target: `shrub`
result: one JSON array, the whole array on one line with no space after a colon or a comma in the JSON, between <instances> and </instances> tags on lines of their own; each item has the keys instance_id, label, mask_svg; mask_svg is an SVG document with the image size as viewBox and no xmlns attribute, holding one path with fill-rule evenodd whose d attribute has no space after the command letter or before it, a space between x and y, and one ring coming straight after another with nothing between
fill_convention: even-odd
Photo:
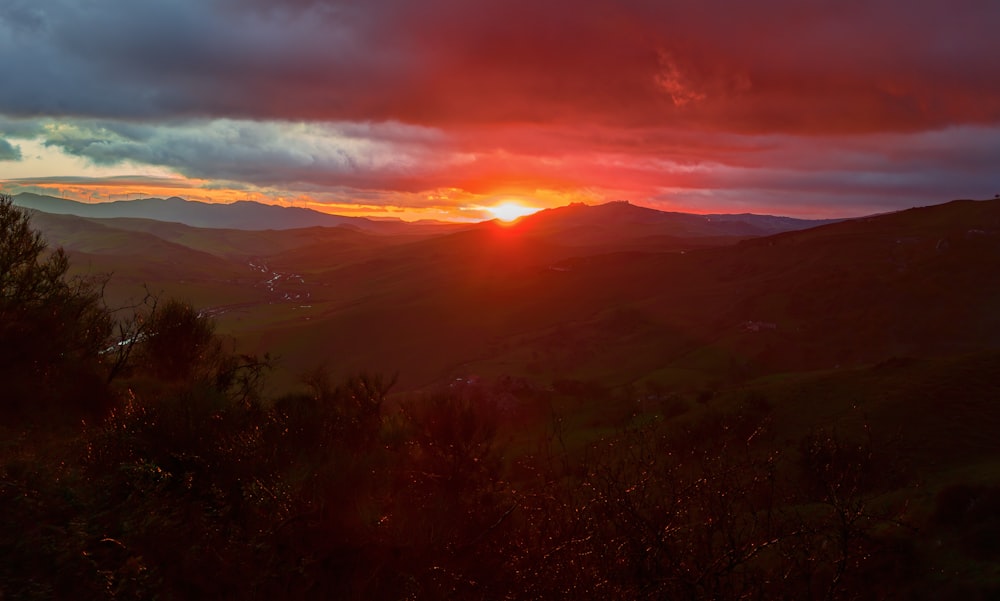
<instances>
[{"instance_id":1,"label":"shrub","mask_svg":"<svg viewBox=\"0 0 1000 601\"><path fill-rule=\"evenodd\" d=\"M29 214L14 205L11 196L0 195L0 379L6 387L5 404L0 410L9 417L45 417L49 421L64 416L95 415L109 406L102 355L112 332L112 318L104 306L100 279L68 278L69 261L62 249L49 250L40 233L31 229Z\"/></svg>"}]
</instances>

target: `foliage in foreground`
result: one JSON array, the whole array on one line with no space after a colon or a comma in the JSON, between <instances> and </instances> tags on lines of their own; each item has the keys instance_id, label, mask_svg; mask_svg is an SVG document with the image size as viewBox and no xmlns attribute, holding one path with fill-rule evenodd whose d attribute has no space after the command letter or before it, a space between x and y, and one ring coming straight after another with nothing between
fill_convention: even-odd
<instances>
[{"instance_id":1,"label":"foliage in foreground","mask_svg":"<svg viewBox=\"0 0 1000 601\"><path fill-rule=\"evenodd\" d=\"M769 409L760 402L681 423L655 419L632 422L571 452L554 433L535 448L513 453L500 434L523 426L519 414L501 411L491 388L455 390L388 408L384 381L360 375L335 388L264 404L235 399L211 388L184 389L171 398L128 399L103 422L60 444L8 444L0 468L0 588L6 598L291 598L424 599L457 598L814 599L893 598L975 593L933 578L933 557L921 550L931 536L955 536L969 557L994 562L999 554L982 528L994 524L996 489L948 489L925 533L914 530L904 501L886 496L895 486L872 440L817 431L801 439L794 449L781 449L769 432ZM974 500L975 516L965 511Z\"/></svg>"},{"instance_id":2,"label":"foliage in foreground","mask_svg":"<svg viewBox=\"0 0 1000 601\"><path fill-rule=\"evenodd\" d=\"M0 409L0 416L19 418L28 413L45 412L60 403L60 397L72 393L77 409L94 414L106 409L107 391L100 373L101 352L111 333L113 319L103 306L100 280L68 279L69 259L61 249L50 252L40 234L31 228L28 215L13 205L11 197L0 194L0 343L0 380L6 385L7 399Z\"/></svg>"}]
</instances>

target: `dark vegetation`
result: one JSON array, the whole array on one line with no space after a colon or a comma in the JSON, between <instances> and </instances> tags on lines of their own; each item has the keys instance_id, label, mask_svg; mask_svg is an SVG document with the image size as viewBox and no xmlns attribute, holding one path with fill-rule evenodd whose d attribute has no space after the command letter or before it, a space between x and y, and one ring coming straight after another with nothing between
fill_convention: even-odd
<instances>
[{"instance_id":1,"label":"dark vegetation","mask_svg":"<svg viewBox=\"0 0 1000 601\"><path fill-rule=\"evenodd\" d=\"M858 363L842 369L777 373L757 367L710 389L673 386L654 378L622 384L564 374L547 385L524 376L466 379L420 392L390 394L396 380L359 372L345 377L319 367L306 373L299 390L268 394L271 358L237 353L209 318L183 302L152 296L124 309L105 306L102 279L73 279L64 253L47 247L21 212L0 198L0 368L5 386L0 418L0 596L4 599L206 598L371 599L714 599L994 598L1000 591L1000 443L1000 355L995 344L963 345L953 354ZM642 313L622 311L601 318L625 332L648 327ZM750 264L774 247L765 242L745 249ZM907 265L942 260L917 248Z\"/></svg>"}]
</instances>

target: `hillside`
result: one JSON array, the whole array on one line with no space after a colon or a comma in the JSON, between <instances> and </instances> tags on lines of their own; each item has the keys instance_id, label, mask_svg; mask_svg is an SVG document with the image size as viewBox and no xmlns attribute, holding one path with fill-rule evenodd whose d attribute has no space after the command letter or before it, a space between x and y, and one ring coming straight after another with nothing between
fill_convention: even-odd
<instances>
[{"instance_id":1,"label":"hillside","mask_svg":"<svg viewBox=\"0 0 1000 601\"><path fill-rule=\"evenodd\" d=\"M996 202L963 201L751 239L745 222L716 224L715 217L665 215L623 203L545 211L508 226L485 223L437 236L372 236L338 227L263 233L194 229L154 222L100 221L101 227L130 228L117 250L74 238L110 239L103 229L86 235L80 221L69 226L38 220L53 242L81 251L91 269L113 271L134 289L142 283L191 299L217 316L221 328L252 350L270 350L282 357L280 382L289 387L303 371L325 362L343 371L367 369L400 374L400 390L424 387L471 375L517 375L544 384L563 379L597 379L615 386L645 382L692 389L730 385L771 373L865 365L894 356L939 356L995 347L1000 339L1000 322L992 308L1000 305L1000 279L983 275L1000 273L1000 211ZM678 237L652 243L646 223L668 223ZM201 261L184 253L209 253L216 259ZM130 237L154 235L162 242ZM711 240L722 246L698 249Z\"/></svg>"},{"instance_id":2,"label":"hillside","mask_svg":"<svg viewBox=\"0 0 1000 601\"><path fill-rule=\"evenodd\" d=\"M5 381L13 392L0 427L0 552L0 590L28 598L186 597L281 598L578 598L583 590L609 598L994 598L1000 590L997 510L1000 506L1000 403L1000 201L957 202L758 237L704 235L651 242L629 206L594 207L602 231L581 245L579 208L505 226L495 223L395 236L340 227L266 231L216 230L131 218L103 219L33 213L33 223L70 252L78 275L114 271L104 289L51 280L66 264L34 245L46 262L9 253L33 240L30 230L17 227L3 251L20 276L3 281L14 293L0 298ZM146 288L163 293L155 311L145 304L118 343L104 303Z\"/></svg>"},{"instance_id":3,"label":"hillside","mask_svg":"<svg viewBox=\"0 0 1000 601\"><path fill-rule=\"evenodd\" d=\"M440 233L462 227L455 224L425 221L410 223L334 215L300 207L288 207L245 201L223 204L206 203L174 197L165 199L155 198L108 202L86 203L22 192L13 198L17 206L48 213L97 218L130 218L179 223L193 227L258 231L347 226L371 232L391 234ZM626 237L671 236L676 238L747 237L806 228L825 223L821 220L807 220L747 214L739 215L698 215L665 212L634 206L624 200L595 206L575 205L547 210L521 220L522 226L543 233L568 236L576 231L586 234L577 243L594 243L602 241L602 235L610 235L613 241L622 239L614 230L627 226L635 230Z\"/></svg>"},{"instance_id":4,"label":"hillside","mask_svg":"<svg viewBox=\"0 0 1000 601\"><path fill-rule=\"evenodd\" d=\"M263 335L296 362L328 351L348 368L376 362L385 370L401 371L401 383L418 386L470 374L517 374L545 382L561 379L600 379L614 384L650 380L668 386L697 387L726 385L768 373L864 364L899 355L936 356L995 347L1000 341L1000 325L992 309L1000 300L999 279L981 276L1000 272L1000 238L990 224L998 205L959 203L864 221L830 225L814 230L748 241L736 246L685 252L628 252L573 257L575 248L513 227L452 236L390 249L362 263L310 269L306 260L299 266L315 284L307 322L301 313L278 319ZM925 229L925 222L945 224Z\"/></svg>"},{"instance_id":5,"label":"hillside","mask_svg":"<svg viewBox=\"0 0 1000 601\"><path fill-rule=\"evenodd\" d=\"M669 234L678 238L727 237L753 237L803 229L831 223L838 220L811 220L751 214L696 214L660 211L634 205L626 201L615 201L593 206L575 204L539 212L519 220L520 227L535 234L560 235L577 243L600 240L602 235L620 238L623 234L639 239L651 236Z\"/></svg>"},{"instance_id":6,"label":"hillside","mask_svg":"<svg viewBox=\"0 0 1000 601\"><path fill-rule=\"evenodd\" d=\"M134 218L179 223L193 227L250 230L283 230L316 227L350 226L369 231L380 232L395 232L406 226L402 222L378 221L357 217L339 216L299 207L285 207L249 201L239 201L229 204L206 203L174 197L164 199L155 198L95 203L85 203L59 198L28 193L20 193L13 198L16 205L26 208L51 213L97 218ZM420 227L433 228L439 224L428 224Z\"/></svg>"}]
</instances>

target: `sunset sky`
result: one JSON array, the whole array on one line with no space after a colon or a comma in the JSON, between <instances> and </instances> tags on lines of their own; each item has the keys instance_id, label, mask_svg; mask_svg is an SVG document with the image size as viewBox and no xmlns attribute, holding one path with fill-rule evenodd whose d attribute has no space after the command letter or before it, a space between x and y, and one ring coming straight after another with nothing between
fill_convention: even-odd
<instances>
[{"instance_id":1,"label":"sunset sky","mask_svg":"<svg viewBox=\"0 0 1000 601\"><path fill-rule=\"evenodd\" d=\"M350 214L446 219L483 219L483 207L511 201L542 207L623 199L662 210L773 213L808 217L857 215L1000 193L1000 3L993 0L545 0L1 0L0 11L0 183L4 192L32 191L94 202L151 196L227 201L247 198Z\"/></svg>"}]
</instances>

